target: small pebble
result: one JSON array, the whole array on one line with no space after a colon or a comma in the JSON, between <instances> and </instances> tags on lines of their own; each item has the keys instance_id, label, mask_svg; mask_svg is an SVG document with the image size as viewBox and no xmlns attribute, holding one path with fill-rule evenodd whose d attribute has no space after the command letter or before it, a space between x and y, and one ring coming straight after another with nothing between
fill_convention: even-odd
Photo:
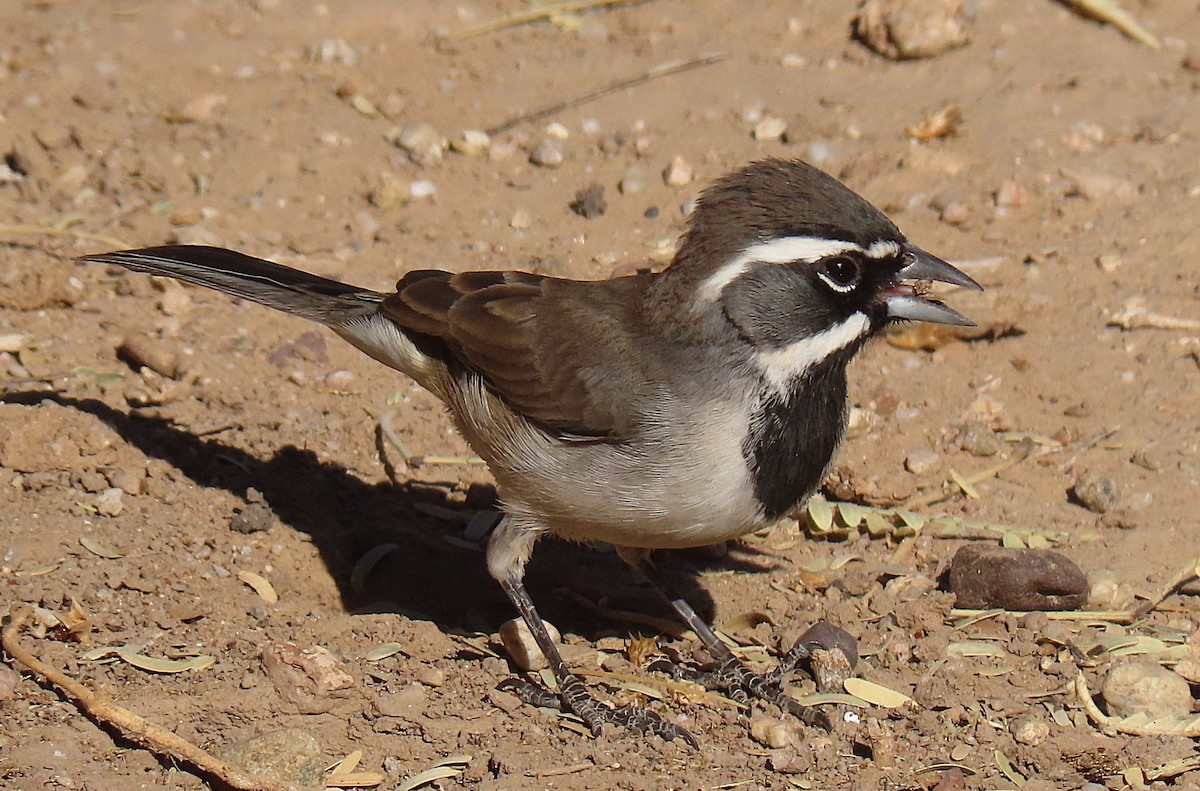
<instances>
[{"instance_id":1,"label":"small pebble","mask_svg":"<svg viewBox=\"0 0 1200 791\"><path fill-rule=\"evenodd\" d=\"M437 187L432 181L426 180L417 180L410 183L409 187L409 191L412 198L417 199L427 198L436 195L437 191Z\"/></svg>"},{"instance_id":2,"label":"small pebble","mask_svg":"<svg viewBox=\"0 0 1200 791\"><path fill-rule=\"evenodd\" d=\"M645 168L640 165L633 164L626 169L618 185L618 190L624 195L633 195L642 192L646 186L646 175Z\"/></svg>"},{"instance_id":3,"label":"small pebble","mask_svg":"<svg viewBox=\"0 0 1200 791\"><path fill-rule=\"evenodd\" d=\"M1120 489L1112 479L1098 471L1086 470L1080 474L1072 488L1071 493L1076 501L1090 511L1103 514L1115 507L1119 503L1121 496Z\"/></svg>"},{"instance_id":4,"label":"small pebble","mask_svg":"<svg viewBox=\"0 0 1200 791\"><path fill-rule=\"evenodd\" d=\"M773 141L778 140L783 137L787 130L787 123L783 120L777 117L771 116L765 116L754 125L753 134L754 139L761 141Z\"/></svg>"},{"instance_id":5,"label":"small pebble","mask_svg":"<svg viewBox=\"0 0 1200 791\"><path fill-rule=\"evenodd\" d=\"M1059 553L1046 550L1009 548L992 545L967 544L960 548L953 557L949 575L950 590L956 595L956 606L967 609L982 609L999 608L1021 611L1044 610L1076 610L1087 601L1088 579L1074 562Z\"/></svg>"},{"instance_id":6,"label":"small pebble","mask_svg":"<svg viewBox=\"0 0 1200 791\"><path fill-rule=\"evenodd\" d=\"M564 125L558 122L552 122L545 127L544 133L547 137L559 140L567 140L570 136L570 132Z\"/></svg>"},{"instance_id":7,"label":"small pebble","mask_svg":"<svg viewBox=\"0 0 1200 791\"><path fill-rule=\"evenodd\" d=\"M182 372L178 355L163 343L145 336L126 336L117 348L117 356L136 370L144 367L169 378L174 378Z\"/></svg>"},{"instance_id":8,"label":"small pebble","mask_svg":"<svg viewBox=\"0 0 1200 791\"><path fill-rule=\"evenodd\" d=\"M1109 715L1117 717L1128 717L1140 713L1152 719L1163 718L1185 718L1191 714L1192 702L1189 684L1185 679L1155 662L1134 660L1115 665L1109 672L1103 684L1102 693Z\"/></svg>"},{"instance_id":9,"label":"small pebble","mask_svg":"<svg viewBox=\"0 0 1200 791\"><path fill-rule=\"evenodd\" d=\"M514 229L519 230L523 230L529 228L532 223L532 217L530 212L522 208L518 208L513 213L509 221L509 226Z\"/></svg>"},{"instance_id":10,"label":"small pebble","mask_svg":"<svg viewBox=\"0 0 1200 791\"><path fill-rule=\"evenodd\" d=\"M996 206L1002 208L1018 208L1025 205L1028 197L1027 192L1023 186L1014 180L1009 179L1002 182L994 197Z\"/></svg>"},{"instance_id":11,"label":"small pebble","mask_svg":"<svg viewBox=\"0 0 1200 791\"><path fill-rule=\"evenodd\" d=\"M563 154L560 148L551 140L542 140L532 151L529 157L529 161L536 166L547 168L557 168L561 166L564 160Z\"/></svg>"},{"instance_id":12,"label":"small pebble","mask_svg":"<svg viewBox=\"0 0 1200 791\"><path fill-rule=\"evenodd\" d=\"M963 423L960 427L955 440L959 448L976 457L989 457L998 454L1002 447L1002 442L988 426L980 421L972 420Z\"/></svg>"},{"instance_id":13,"label":"small pebble","mask_svg":"<svg viewBox=\"0 0 1200 791\"><path fill-rule=\"evenodd\" d=\"M910 452L905 458L904 465L906 470L915 475L923 475L933 470L939 465L940 457L932 451L925 449L918 449Z\"/></svg>"},{"instance_id":14,"label":"small pebble","mask_svg":"<svg viewBox=\"0 0 1200 791\"><path fill-rule=\"evenodd\" d=\"M1096 262L1097 267L1103 272L1111 274L1117 270L1122 265L1122 259L1120 255L1113 253L1105 253L1097 257Z\"/></svg>"},{"instance_id":15,"label":"small pebble","mask_svg":"<svg viewBox=\"0 0 1200 791\"><path fill-rule=\"evenodd\" d=\"M1118 575L1110 569L1099 569L1088 574L1089 585L1087 607L1094 610L1110 610L1117 609L1128 602L1123 600L1128 598L1122 589Z\"/></svg>"},{"instance_id":16,"label":"small pebble","mask_svg":"<svg viewBox=\"0 0 1200 791\"><path fill-rule=\"evenodd\" d=\"M349 388L354 378L353 373L346 369L335 369L324 376L324 384L326 388L335 391L344 392Z\"/></svg>"},{"instance_id":17,"label":"small pebble","mask_svg":"<svg viewBox=\"0 0 1200 791\"><path fill-rule=\"evenodd\" d=\"M546 660L524 621L518 618L509 620L502 625L499 632L500 641L515 664L523 670L541 670L548 666ZM561 643L561 634L550 622L544 622L552 640L556 645Z\"/></svg>"},{"instance_id":18,"label":"small pebble","mask_svg":"<svg viewBox=\"0 0 1200 791\"><path fill-rule=\"evenodd\" d=\"M1021 744L1031 746L1037 746L1044 742L1049 736L1050 732L1049 724L1042 718L1031 714L1025 714L1018 717L1011 722L1009 728L1014 740Z\"/></svg>"},{"instance_id":19,"label":"small pebble","mask_svg":"<svg viewBox=\"0 0 1200 791\"><path fill-rule=\"evenodd\" d=\"M427 686L436 688L441 687L445 684L446 678L445 672L438 668L431 667L427 667L420 670L416 676L417 681Z\"/></svg>"},{"instance_id":20,"label":"small pebble","mask_svg":"<svg viewBox=\"0 0 1200 791\"><path fill-rule=\"evenodd\" d=\"M123 512L124 508L122 497L124 493L120 488L113 487L105 490L97 497L95 505L97 512L103 516L114 517Z\"/></svg>"},{"instance_id":21,"label":"small pebble","mask_svg":"<svg viewBox=\"0 0 1200 791\"><path fill-rule=\"evenodd\" d=\"M791 728L783 721L774 718L762 716L752 719L750 726L751 737L765 746L775 749L780 749L791 745L794 740Z\"/></svg>"},{"instance_id":22,"label":"small pebble","mask_svg":"<svg viewBox=\"0 0 1200 791\"><path fill-rule=\"evenodd\" d=\"M407 154L410 161L422 166L428 166L440 161L448 145L448 141L435 127L427 123L410 124L388 133L387 138L395 145Z\"/></svg>"},{"instance_id":23,"label":"small pebble","mask_svg":"<svg viewBox=\"0 0 1200 791\"><path fill-rule=\"evenodd\" d=\"M1130 458L1131 463L1141 468L1152 472L1156 472L1162 470L1162 464L1160 460L1145 451L1135 451Z\"/></svg>"},{"instance_id":24,"label":"small pebble","mask_svg":"<svg viewBox=\"0 0 1200 791\"><path fill-rule=\"evenodd\" d=\"M571 210L576 214L587 219L603 215L608 207L605 198L603 184L593 184L576 192L574 201L570 205Z\"/></svg>"},{"instance_id":25,"label":"small pebble","mask_svg":"<svg viewBox=\"0 0 1200 791\"><path fill-rule=\"evenodd\" d=\"M688 185L693 180L694 174L693 168L682 156L676 155L671 162L663 172L663 179L666 185L676 187Z\"/></svg>"},{"instance_id":26,"label":"small pebble","mask_svg":"<svg viewBox=\"0 0 1200 791\"><path fill-rule=\"evenodd\" d=\"M967 222L970 217L970 212L967 206L962 203L954 202L947 205L940 213L939 217L942 222L952 226L958 226Z\"/></svg>"},{"instance_id":27,"label":"small pebble","mask_svg":"<svg viewBox=\"0 0 1200 791\"><path fill-rule=\"evenodd\" d=\"M808 63L808 59L802 55L794 53L785 53L780 60L780 65L785 68L789 68L802 69L807 67Z\"/></svg>"},{"instance_id":28,"label":"small pebble","mask_svg":"<svg viewBox=\"0 0 1200 791\"><path fill-rule=\"evenodd\" d=\"M470 156L477 156L486 152L491 144L491 138L486 132L479 130L464 130L451 143L452 150Z\"/></svg>"},{"instance_id":29,"label":"small pebble","mask_svg":"<svg viewBox=\"0 0 1200 791\"><path fill-rule=\"evenodd\" d=\"M369 197L371 204L383 210L392 210L400 208L408 203L410 198L410 188L391 173L380 173L377 185L371 193Z\"/></svg>"}]
</instances>

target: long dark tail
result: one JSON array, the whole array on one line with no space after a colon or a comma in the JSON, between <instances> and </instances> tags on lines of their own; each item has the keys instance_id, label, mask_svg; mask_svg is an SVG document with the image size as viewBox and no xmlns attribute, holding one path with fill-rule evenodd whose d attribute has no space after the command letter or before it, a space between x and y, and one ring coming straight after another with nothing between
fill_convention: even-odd
<instances>
[{"instance_id":1,"label":"long dark tail","mask_svg":"<svg viewBox=\"0 0 1200 791\"><path fill-rule=\"evenodd\" d=\"M340 326L351 320L376 311L383 296L377 292L349 285L233 251L216 247L175 245L114 252L84 256L79 260L120 265L133 270L168 277L203 286L334 327Z\"/></svg>"}]
</instances>

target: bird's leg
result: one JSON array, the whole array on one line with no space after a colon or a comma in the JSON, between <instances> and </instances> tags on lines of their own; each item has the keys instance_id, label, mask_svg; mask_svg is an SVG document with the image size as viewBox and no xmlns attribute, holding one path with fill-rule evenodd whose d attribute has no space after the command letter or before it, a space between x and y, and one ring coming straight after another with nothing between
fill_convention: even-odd
<instances>
[{"instance_id":1,"label":"bird's leg","mask_svg":"<svg viewBox=\"0 0 1200 791\"><path fill-rule=\"evenodd\" d=\"M524 560L528 555L523 543L531 546L536 534L531 537L507 518L493 534L488 550L489 568L521 616L545 658L558 686L557 698L542 688L520 679L511 679L500 686L514 692L525 702L541 706L555 706L578 715L595 735L599 735L606 723L644 733L655 734L668 741L679 738L698 750L699 745L696 739L688 730L667 721L655 712L641 707L627 706L613 708L597 701L578 677L569 671L523 583ZM500 565L508 565L508 571L501 576L496 574Z\"/></svg>"},{"instance_id":2,"label":"bird's leg","mask_svg":"<svg viewBox=\"0 0 1200 791\"><path fill-rule=\"evenodd\" d=\"M813 710L800 705L783 690L783 679L800 663L810 657L810 644L802 639L785 655L775 669L761 673L754 672L730 650L669 582L650 560L648 551L621 547L617 553L666 600L695 634L713 659L715 666L714 671L695 675L694 679L709 689L719 691L734 701L745 704L754 698L770 702L811 724L816 724Z\"/></svg>"}]
</instances>

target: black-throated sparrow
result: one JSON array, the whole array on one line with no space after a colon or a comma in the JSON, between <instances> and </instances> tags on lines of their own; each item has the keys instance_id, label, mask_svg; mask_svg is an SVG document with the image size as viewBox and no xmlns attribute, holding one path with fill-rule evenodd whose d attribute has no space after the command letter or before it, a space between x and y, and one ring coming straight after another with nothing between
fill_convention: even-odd
<instances>
[{"instance_id":1,"label":"black-throated sparrow","mask_svg":"<svg viewBox=\"0 0 1200 791\"><path fill-rule=\"evenodd\" d=\"M701 195L673 263L663 271L591 283L509 271L411 271L390 295L357 288L224 249L175 245L89 256L85 259L192 282L322 323L367 354L409 376L444 401L466 440L488 464L497 482L506 516L490 538L486 563L528 625L556 677L561 702L594 728L613 722L696 744L690 733L641 708L612 709L597 702L563 663L521 580L534 543L547 530L569 539L611 541L626 561L642 571L704 642L729 690L778 698L777 679L751 675L647 561L652 549L694 547L737 537L770 524L809 497L818 486L843 436L847 411L846 366L855 353L888 322L903 319L970 325L962 315L927 297L909 281L935 280L979 289L969 276L911 244L881 212L833 178L800 161L759 161L716 181Z\"/></svg>"}]
</instances>

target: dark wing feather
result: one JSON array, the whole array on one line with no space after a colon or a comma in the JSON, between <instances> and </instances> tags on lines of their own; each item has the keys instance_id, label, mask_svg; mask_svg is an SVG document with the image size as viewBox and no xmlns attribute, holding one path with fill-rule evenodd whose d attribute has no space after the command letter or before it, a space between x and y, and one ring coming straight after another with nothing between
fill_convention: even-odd
<instances>
[{"instance_id":1,"label":"dark wing feather","mask_svg":"<svg viewBox=\"0 0 1200 791\"><path fill-rule=\"evenodd\" d=\"M617 439L628 431L632 418L598 382L594 372L606 368L607 353L623 353L621 339L581 336L581 328L598 327L611 334L612 309L623 309L631 301L626 297L609 299L610 283L584 283L518 272L471 272L459 274L423 271L410 273L397 284L397 293L386 297L379 308L383 315L408 330L440 339L459 362L482 376L489 389L516 411L560 435L590 438ZM569 289L574 299L560 299ZM606 320L594 320L601 313Z\"/></svg>"}]
</instances>

